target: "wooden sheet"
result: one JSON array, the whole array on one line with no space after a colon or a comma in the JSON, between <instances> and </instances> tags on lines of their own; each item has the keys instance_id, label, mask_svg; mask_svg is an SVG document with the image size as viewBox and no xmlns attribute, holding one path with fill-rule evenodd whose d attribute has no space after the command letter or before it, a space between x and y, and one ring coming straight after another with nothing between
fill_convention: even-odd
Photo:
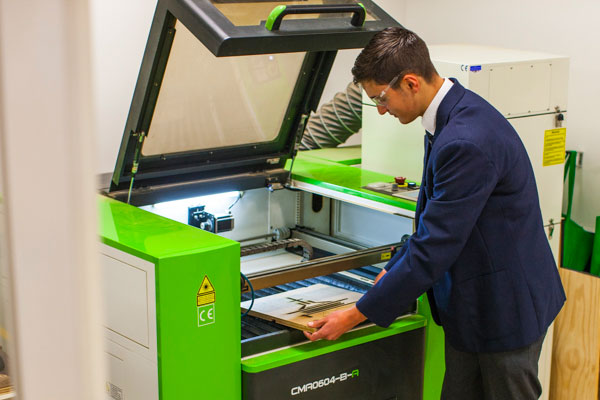
<instances>
[{"instance_id":1,"label":"wooden sheet","mask_svg":"<svg viewBox=\"0 0 600 400\"><path fill-rule=\"evenodd\" d=\"M307 327L308 322L320 319L333 312L349 308L361 298L363 294L322 284L316 284L311 286L256 299L249 314L257 317L297 329L314 333L316 329ZM240 304L244 313L250 305L250 301Z\"/></svg>"},{"instance_id":2,"label":"wooden sheet","mask_svg":"<svg viewBox=\"0 0 600 400\"><path fill-rule=\"evenodd\" d=\"M551 375L551 381L550 400L599 399L600 349L600 286L600 278L585 273L559 268L560 273L568 300L555 321Z\"/></svg>"}]
</instances>

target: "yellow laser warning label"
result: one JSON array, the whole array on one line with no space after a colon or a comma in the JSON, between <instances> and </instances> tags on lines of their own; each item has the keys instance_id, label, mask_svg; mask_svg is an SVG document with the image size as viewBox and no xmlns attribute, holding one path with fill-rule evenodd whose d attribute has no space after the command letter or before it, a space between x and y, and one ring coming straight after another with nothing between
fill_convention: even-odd
<instances>
[{"instance_id":1,"label":"yellow laser warning label","mask_svg":"<svg viewBox=\"0 0 600 400\"><path fill-rule=\"evenodd\" d=\"M564 163L566 147L566 128L560 128L558 129L546 130L544 137L543 166L545 167Z\"/></svg>"},{"instance_id":2,"label":"yellow laser warning label","mask_svg":"<svg viewBox=\"0 0 600 400\"><path fill-rule=\"evenodd\" d=\"M215 303L215 291L214 287L207 276L205 276L199 289L197 295L197 307L202 306L208 304Z\"/></svg>"},{"instance_id":3,"label":"yellow laser warning label","mask_svg":"<svg viewBox=\"0 0 600 400\"><path fill-rule=\"evenodd\" d=\"M381 255L381 259L382 261L386 260L390 260L391 258L391 252L385 252L387 253L382 253Z\"/></svg>"}]
</instances>

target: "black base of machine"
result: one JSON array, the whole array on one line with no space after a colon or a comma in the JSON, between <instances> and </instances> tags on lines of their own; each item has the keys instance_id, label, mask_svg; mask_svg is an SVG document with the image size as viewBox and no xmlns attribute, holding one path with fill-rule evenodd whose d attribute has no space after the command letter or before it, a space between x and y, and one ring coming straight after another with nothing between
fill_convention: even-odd
<instances>
[{"instance_id":1,"label":"black base of machine","mask_svg":"<svg viewBox=\"0 0 600 400\"><path fill-rule=\"evenodd\" d=\"M337 399L352 400L411 400L422 399L423 388L425 329L422 328L374 341L258 373L242 373L243 400L325 400Z\"/></svg>"}]
</instances>

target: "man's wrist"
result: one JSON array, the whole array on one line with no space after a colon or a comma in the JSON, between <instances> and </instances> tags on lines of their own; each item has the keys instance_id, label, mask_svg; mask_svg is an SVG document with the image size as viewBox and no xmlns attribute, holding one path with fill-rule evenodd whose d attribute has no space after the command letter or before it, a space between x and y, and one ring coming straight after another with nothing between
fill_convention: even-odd
<instances>
[{"instance_id":1,"label":"man's wrist","mask_svg":"<svg viewBox=\"0 0 600 400\"><path fill-rule=\"evenodd\" d=\"M364 321L368 318L367 317L359 311L355 304L353 307L349 309L350 311L350 316L352 321L356 323L353 325L355 325Z\"/></svg>"}]
</instances>

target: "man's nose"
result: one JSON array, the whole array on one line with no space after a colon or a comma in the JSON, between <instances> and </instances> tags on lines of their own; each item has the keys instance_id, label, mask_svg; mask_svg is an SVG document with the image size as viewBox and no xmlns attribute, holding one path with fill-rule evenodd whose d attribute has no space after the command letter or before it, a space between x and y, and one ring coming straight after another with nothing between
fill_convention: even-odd
<instances>
[{"instance_id":1,"label":"man's nose","mask_svg":"<svg viewBox=\"0 0 600 400\"><path fill-rule=\"evenodd\" d=\"M378 105L377 108L378 111L380 115L384 115L388 110L386 106L382 105Z\"/></svg>"}]
</instances>

